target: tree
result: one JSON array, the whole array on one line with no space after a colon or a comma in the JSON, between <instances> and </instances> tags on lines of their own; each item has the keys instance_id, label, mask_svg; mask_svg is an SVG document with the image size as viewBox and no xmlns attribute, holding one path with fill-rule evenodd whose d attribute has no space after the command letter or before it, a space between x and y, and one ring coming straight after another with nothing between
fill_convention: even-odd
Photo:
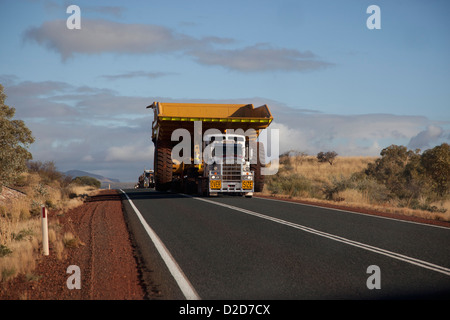
<instances>
[{"instance_id":1,"label":"tree","mask_svg":"<svg viewBox=\"0 0 450 320\"><path fill-rule=\"evenodd\" d=\"M3 91L3 87L0 83L0 191L2 185L10 184L15 180L18 175L27 170L26 161L32 159L32 155L27 149L34 141L31 131L26 126L22 120L13 120L15 113L15 108L5 105L6 95Z\"/></svg>"},{"instance_id":2,"label":"tree","mask_svg":"<svg viewBox=\"0 0 450 320\"><path fill-rule=\"evenodd\" d=\"M390 191L401 199L415 197L419 195L421 187L420 180L421 182L420 154L407 149L405 146L392 145L380 151L381 158L377 159L374 163L370 163L366 171L366 175L373 177L379 182L385 185Z\"/></svg>"},{"instance_id":3,"label":"tree","mask_svg":"<svg viewBox=\"0 0 450 320\"><path fill-rule=\"evenodd\" d=\"M443 196L447 194L450 189L450 146L446 143L444 143L439 146L437 146L432 149L426 150L422 155L421 159L421 163L424 168L426 173L432 180L434 190L439 196Z\"/></svg>"},{"instance_id":4,"label":"tree","mask_svg":"<svg viewBox=\"0 0 450 320\"><path fill-rule=\"evenodd\" d=\"M27 161L27 165L29 172L33 172L38 173L44 183L49 184L54 181L57 181L65 185L72 181L71 176L69 182L69 178L62 173L57 170L54 162L52 161L43 162L39 161Z\"/></svg>"},{"instance_id":5,"label":"tree","mask_svg":"<svg viewBox=\"0 0 450 320\"><path fill-rule=\"evenodd\" d=\"M334 151L329 151L325 153L324 152L320 152L317 154L317 158L319 162L328 162L332 166L335 159L338 154Z\"/></svg>"}]
</instances>

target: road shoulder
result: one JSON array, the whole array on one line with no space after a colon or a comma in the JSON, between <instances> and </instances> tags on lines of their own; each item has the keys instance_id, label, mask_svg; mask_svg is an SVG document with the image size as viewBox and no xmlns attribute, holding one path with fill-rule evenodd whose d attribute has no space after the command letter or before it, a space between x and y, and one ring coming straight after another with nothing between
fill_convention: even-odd
<instances>
[{"instance_id":1,"label":"road shoulder","mask_svg":"<svg viewBox=\"0 0 450 320\"><path fill-rule=\"evenodd\" d=\"M20 275L14 279L0 285L0 299L5 300L140 300L149 298L140 270L135 248L130 237L124 217L121 198L116 190L101 190L98 194L90 198L80 206L71 210L64 214L49 212L49 223L53 223L63 228L64 233L72 233L77 240L76 245L65 249L62 257L56 257L55 250L50 242L50 255L40 258L32 275ZM79 275L80 289L75 288L69 289L68 282L74 284L76 280L76 273L70 266L79 266Z\"/></svg>"}]
</instances>

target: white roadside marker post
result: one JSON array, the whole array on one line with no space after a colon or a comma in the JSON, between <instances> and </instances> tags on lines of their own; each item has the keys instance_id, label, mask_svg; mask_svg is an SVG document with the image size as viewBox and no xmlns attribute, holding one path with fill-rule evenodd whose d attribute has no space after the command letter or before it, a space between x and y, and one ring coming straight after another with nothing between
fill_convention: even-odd
<instances>
[{"instance_id":1,"label":"white roadside marker post","mask_svg":"<svg viewBox=\"0 0 450 320\"><path fill-rule=\"evenodd\" d=\"M49 254L49 249L48 230L48 223L47 219L48 213L47 209L43 204L41 207L41 213L42 231L42 235L43 251L43 255L48 256Z\"/></svg>"}]
</instances>

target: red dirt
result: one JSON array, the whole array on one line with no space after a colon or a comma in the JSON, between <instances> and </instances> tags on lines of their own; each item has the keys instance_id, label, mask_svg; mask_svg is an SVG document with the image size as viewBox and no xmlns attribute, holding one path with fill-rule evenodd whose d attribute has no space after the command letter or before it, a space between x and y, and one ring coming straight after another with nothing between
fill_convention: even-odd
<instances>
[{"instance_id":1,"label":"red dirt","mask_svg":"<svg viewBox=\"0 0 450 320\"><path fill-rule=\"evenodd\" d=\"M57 259L54 248L50 247L50 256L40 258L32 280L27 280L24 275L20 275L14 279L0 285L0 299L57 300L137 300L146 299L147 295L140 274L137 260L123 214L120 195L114 190L102 190L98 195L91 197L82 205L69 211L63 215L57 216L57 212L49 212L49 224L53 221L58 221L64 232L70 232L79 238L79 245L74 248L65 248L65 256L61 259ZM76 265L80 267L81 281L81 289L68 289L66 282L73 273L65 273L70 265Z\"/></svg>"}]
</instances>

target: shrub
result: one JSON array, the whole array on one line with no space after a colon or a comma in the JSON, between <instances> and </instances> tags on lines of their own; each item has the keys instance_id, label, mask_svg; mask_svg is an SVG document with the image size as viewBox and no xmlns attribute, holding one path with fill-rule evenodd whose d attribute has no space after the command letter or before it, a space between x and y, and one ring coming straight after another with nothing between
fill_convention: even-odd
<instances>
[{"instance_id":1,"label":"shrub","mask_svg":"<svg viewBox=\"0 0 450 320\"><path fill-rule=\"evenodd\" d=\"M417 207L419 197L426 197L428 202L447 195L449 189L450 179L450 148L446 143L426 151L421 155L419 154L420 150L412 151L403 146L392 145L382 150L380 154L381 158L377 159L374 163L369 164L365 172L367 176L374 179L379 183L385 186L393 195L399 199L403 206L408 207L412 206Z\"/></svg>"},{"instance_id":2,"label":"shrub","mask_svg":"<svg viewBox=\"0 0 450 320\"><path fill-rule=\"evenodd\" d=\"M392 195L385 185L378 183L375 179L368 177L362 177L356 180L355 187L356 189L366 194L368 200L372 203L384 203L388 201L392 198Z\"/></svg>"},{"instance_id":3,"label":"shrub","mask_svg":"<svg viewBox=\"0 0 450 320\"><path fill-rule=\"evenodd\" d=\"M321 189L325 197L325 199L329 200L333 200L336 194L346 189L351 188L351 180L345 178L341 176L340 178L332 177L331 179L331 183L325 183L322 185L322 189Z\"/></svg>"},{"instance_id":4,"label":"shrub","mask_svg":"<svg viewBox=\"0 0 450 320\"><path fill-rule=\"evenodd\" d=\"M296 174L279 177L275 177L268 180L267 187L269 191L273 194L286 194L292 197L295 197L301 195L309 195L314 192L314 188L311 182L303 176Z\"/></svg>"},{"instance_id":5,"label":"shrub","mask_svg":"<svg viewBox=\"0 0 450 320\"><path fill-rule=\"evenodd\" d=\"M23 229L21 230L16 234L13 233L13 240L18 241L27 240L31 240L34 234L33 230L30 228L26 229Z\"/></svg>"},{"instance_id":6,"label":"shrub","mask_svg":"<svg viewBox=\"0 0 450 320\"><path fill-rule=\"evenodd\" d=\"M448 193L450 186L450 147L447 143L443 143L442 145L434 147L433 149L427 150L422 154L421 160L421 164L423 167L427 176L431 177L433 191L437 193L441 197Z\"/></svg>"},{"instance_id":7,"label":"shrub","mask_svg":"<svg viewBox=\"0 0 450 320\"><path fill-rule=\"evenodd\" d=\"M0 245L0 258L3 257L4 257L12 253L12 250L10 249L5 245Z\"/></svg>"},{"instance_id":8,"label":"shrub","mask_svg":"<svg viewBox=\"0 0 450 320\"><path fill-rule=\"evenodd\" d=\"M86 176L80 176L82 177L77 177L72 180L73 183L80 185L91 186L96 188L100 188L101 186L101 182L98 180L92 177Z\"/></svg>"},{"instance_id":9,"label":"shrub","mask_svg":"<svg viewBox=\"0 0 450 320\"><path fill-rule=\"evenodd\" d=\"M41 179L44 184L48 184L54 181L58 181L59 182L64 180L65 175L57 170L55 165L53 161L42 162L40 161L29 161L27 164L29 171L32 172L38 173L41 178Z\"/></svg>"}]
</instances>

